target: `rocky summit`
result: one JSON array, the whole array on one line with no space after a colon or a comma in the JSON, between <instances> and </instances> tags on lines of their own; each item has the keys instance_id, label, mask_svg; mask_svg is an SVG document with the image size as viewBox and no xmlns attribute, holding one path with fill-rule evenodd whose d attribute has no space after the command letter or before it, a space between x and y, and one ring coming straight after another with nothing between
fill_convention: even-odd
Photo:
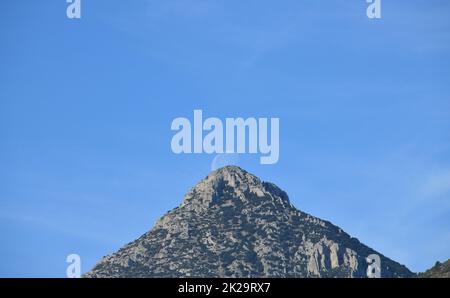
<instances>
[{"instance_id":1,"label":"rocky summit","mask_svg":"<svg viewBox=\"0 0 450 298\"><path fill-rule=\"evenodd\" d=\"M102 258L84 277L367 277L367 255L378 254L381 260L381 277L408 277L414 275L407 268L368 247L329 222L310 215L295 208L290 202L287 194L274 184L266 182L236 166L227 166L211 173L187 193L181 205L170 211L158 220L151 230L111 255Z\"/></svg>"}]
</instances>

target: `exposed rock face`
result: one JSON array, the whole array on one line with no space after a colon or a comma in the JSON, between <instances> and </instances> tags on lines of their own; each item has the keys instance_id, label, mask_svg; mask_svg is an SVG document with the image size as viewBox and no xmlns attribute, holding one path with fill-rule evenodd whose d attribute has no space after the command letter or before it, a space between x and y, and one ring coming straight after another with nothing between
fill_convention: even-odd
<instances>
[{"instance_id":1,"label":"exposed rock face","mask_svg":"<svg viewBox=\"0 0 450 298\"><path fill-rule=\"evenodd\" d=\"M330 223L300 211L292 206L286 193L273 184L261 181L255 176L237 167L229 166L211 173L187 193L182 204L169 212L157 221L153 229L109 256L104 257L85 277L366 277L367 263L365 258L371 254L378 254L381 259L381 276L386 277L407 277L413 275L407 268L387 258L361 243Z\"/></svg>"}]
</instances>

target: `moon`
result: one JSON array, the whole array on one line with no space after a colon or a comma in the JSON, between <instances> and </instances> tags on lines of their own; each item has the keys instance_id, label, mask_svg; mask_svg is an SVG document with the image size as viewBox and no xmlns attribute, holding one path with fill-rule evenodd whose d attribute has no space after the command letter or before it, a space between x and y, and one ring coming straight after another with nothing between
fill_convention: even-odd
<instances>
[{"instance_id":1,"label":"moon","mask_svg":"<svg viewBox=\"0 0 450 298\"><path fill-rule=\"evenodd\" d=\"M236 153L220 153L222 154L217 154L214 158L211 164L211 170L213 171L218 169L229 165L238 165L239 159L239 155Z\"/></svg>"}]
</instances>

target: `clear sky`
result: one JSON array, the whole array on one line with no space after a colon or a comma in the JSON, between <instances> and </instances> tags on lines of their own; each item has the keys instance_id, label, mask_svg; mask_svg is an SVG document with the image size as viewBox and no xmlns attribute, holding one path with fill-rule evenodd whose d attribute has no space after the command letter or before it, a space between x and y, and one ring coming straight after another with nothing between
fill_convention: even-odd
<instances>
[{"instance_id":1,"label":"clear sky","mask_svg":"<svg viewBox=\"0 0 450 298\"><path fill-rule=\"evenodd\" d=\"M66 18L66 1L5 0L0 5L0 276L65 276L67 254L75 253L81 256L83 272L88 271L99 258L114 251L149 230L157 218L180 203L185 193L210 171L213 155L175 155L171 150L171 121L177 117L193 118L193 109L202 109L205 117L280 117L280 159L276 165L260 165L258 155L241 155L237 161L241 167L283 188L297 208L332 222L366 244L415 271L423 270L450 257L450 2L443 0L382 1L382 20L368 20L365 0L341 0L337 1L187 0L150 1L82 0L82 16L79 21Z\"/></svg>"}]
</instances>

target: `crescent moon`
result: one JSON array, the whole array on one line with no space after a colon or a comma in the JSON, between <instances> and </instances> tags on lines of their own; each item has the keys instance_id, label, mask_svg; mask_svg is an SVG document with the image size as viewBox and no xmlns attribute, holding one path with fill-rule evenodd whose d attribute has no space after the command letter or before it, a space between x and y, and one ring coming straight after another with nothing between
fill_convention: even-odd
<instances>
[{"instance_id":1,"label":"crescent moon","mask_svg":"<svg viewBox=\"0 0 450 298\"><path fill-rule=\"evenodd\" d=\"M232 153L220 153L215 156L211 164L211 171L217 170L219 168L223 167L227 165L237 165L239 157L238 154Z\"/></svg>"}]
</instances>

